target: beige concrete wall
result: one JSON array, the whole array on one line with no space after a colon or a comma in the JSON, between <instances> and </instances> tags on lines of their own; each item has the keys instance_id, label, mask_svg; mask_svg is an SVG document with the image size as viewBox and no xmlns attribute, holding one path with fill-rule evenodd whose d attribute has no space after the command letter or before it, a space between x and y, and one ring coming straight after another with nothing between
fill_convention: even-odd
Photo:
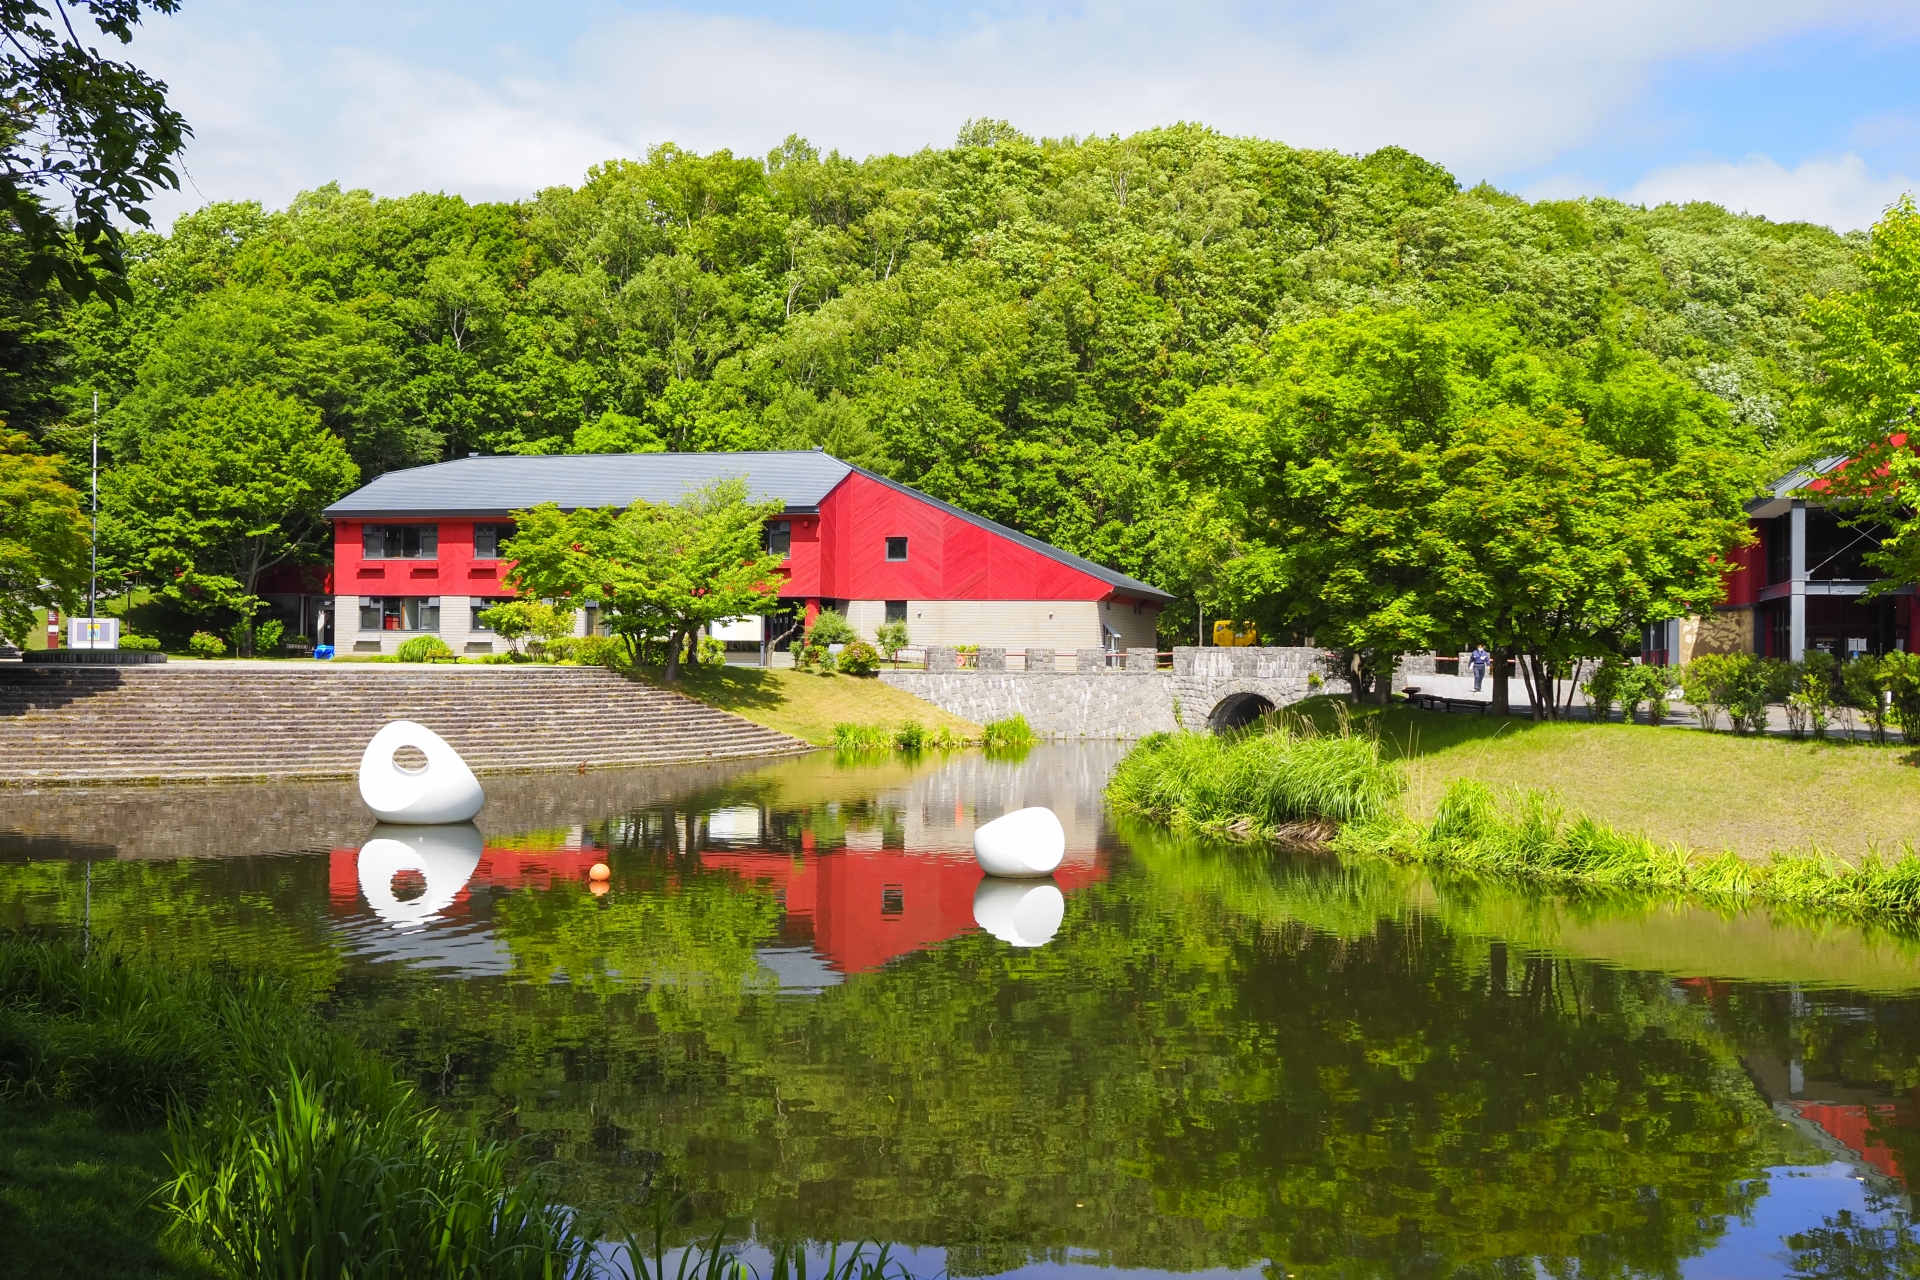
<instances>
[{"instance_id":1,"label":"beige concrete wall","mask_svg":"<svg viewBox=\"0 0 1920 1280\"><path fill-rule=\"evenodd\" d=\"M335 638L337 652L343 655L373 652L392 654L405 641L422 632L358 631L360 596L336 596ZM476 632L471 629L471 596L441 596L439 637L457 655L473 652L506 652L507 644L488 632ZM360 648L361 644L378 644L378 650Z\"/></svg>"},{"instance_id":2,"label":"beige concrete wall","mask_svg":"<svg viewBox=\"0 0 1920 1280\"><path fill-rule=\"evenodd\" d=\"M977 644L1017 649L1032 647L1066 650L1100 645L1099 603L1089 601L909 600L906 620L911 644L916 646ZM848 619L858 633L869 639L885 618L884 601L849 601Z\"/></svg>"},{"instance_id":3,"label":"beige concrete wall","mask_svg":"<svg viewBox=\"0 0 1920 1280\"><path fill-rule=\"evenodd\" d=\"M1117 647L1123 650L1130 648L1152 648L1158 651L1161 647L1157 635L1157 622L1160 612L1149 605L1142 605L1139 613L1135 613L1132 605L1104 601L1099 607L1099 620L1119 633L1122 638Z\"/></svg>"},{"instance_id":4,"label":"beige concrete wall","mask_svg":"<svg viewBox=\"0 0 1920 1280\"><path fill-rule=\"evenodd\" d=\"M1754 651L1754 610L1749 607L1716 611L1703 615L1689 615L1681 620L1679 654L1672 660L1683 664L1702 654L1749 653Z\"/></svg>"}]
</instances>

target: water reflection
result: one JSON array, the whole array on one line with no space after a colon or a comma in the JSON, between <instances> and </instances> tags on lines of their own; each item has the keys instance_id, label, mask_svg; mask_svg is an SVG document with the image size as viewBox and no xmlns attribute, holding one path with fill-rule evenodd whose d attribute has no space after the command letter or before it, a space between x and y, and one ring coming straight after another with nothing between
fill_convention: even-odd
<instances>
[{"instance_id":1,"label":"water reflection","mask_svg":"<svg viewBox=\"0 0 1920 1280\"><path fill-rule=\"evenodd\" d=\"M1842 1259L1862 1276L1909 1237L1908 1171L1920 1167L1920 970L1911 937L1657 899L1541 898L1480 884L1168 838L1104 819L1097 797L1113 748L1044 747L1018 765L969 756L842 766L823 756L762 768L499 781L480 823L436 853L328 816L322 792L263 788L176 811L171 832L0 799L0 912L11 923L78 923L85 888L76 855L92 856L95 927L164 954L277 964L305 974L343 1025L404 1063L445 1106L504 1121L565 1173L579 1201L623 1203L655 1188L692 1194L691 1235L732 1216L759 1241L887 1239L929 1271L983 1275L1087 1265L1165 1273L1304 1275L1784 1275L1792 1257ZM983 881L970 852L978 824L1033 804L1061 815L1068 851L1055 883ZM295 816L329 837L315 853L288 841ZM612 890L595 898L586 870L604 860Z\"/></svg>"},{"instance_id":2,"label":"water reflection","mask_svg":"<svg viewBox=\"0 0 1920 1280\"><path fill-rule=\"evenodd\" d=\"M369 908L384 922L400 931L423 928L454 902L478 867L483 851L483 836L471 822L434 826L404 826L380 824L358 851L356 859L357 884Z\"/></svg>"},{"instance_id":3,"label":"water reflection","mask_svg":"<svg viewBox=\"0 0 1920 1280\"><path fill-rule=\"evenodd\" d=\"M1016 947L1031 948L1043 946L1054 938L1064 917L1065 900L1058 886L1052 883L987 877L981 881L974 895L973 913L976 923L989 934Z\"/></svg>"}]
</instances>

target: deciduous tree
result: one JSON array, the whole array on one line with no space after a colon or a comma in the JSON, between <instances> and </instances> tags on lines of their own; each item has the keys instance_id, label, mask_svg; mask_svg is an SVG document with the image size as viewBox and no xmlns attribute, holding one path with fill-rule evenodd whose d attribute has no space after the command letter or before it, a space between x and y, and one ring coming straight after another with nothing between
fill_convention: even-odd
<instances>
[{"instance_id":1,"label":"deciduous tree","mask_svg":"<svg viewBox=\"0 0 1920 1280\"><path fill-rule=\"evenodd\" d=\"M64 482L58 460L34 454L26 434L0 430L0 636L22 648L35 624L34 609L53 606L72 611L86 585L89 566L88 522L77 491Z\"/></svg>"}]
</instances>

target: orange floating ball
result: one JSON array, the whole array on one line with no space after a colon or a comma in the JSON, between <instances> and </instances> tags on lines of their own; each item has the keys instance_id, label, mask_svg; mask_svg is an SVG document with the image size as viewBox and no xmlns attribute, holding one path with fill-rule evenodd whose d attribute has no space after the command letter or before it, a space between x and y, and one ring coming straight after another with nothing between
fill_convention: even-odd
<instances>
[{"instance_id":1,"label":"orange floating ball","mask_svg":"<svg viewBox=\"0 0 1920 1280\"><path fill-rule=\"evenodd\" d=\"M588 875L591 880L602 882L610 880L611 871L607 864L596 862L589 870Z\"/></svg>"},{"instance_id":2,"label":"orange floating ball","mask_svg":"<svg viewBox=\"0 0 1920 1280\"><path fill-rule=\"evenodd\" d=\"M596 897L602 896L610 891L610 884L605 881L592 881L589 885L590 894Z\"/></svg>"}]
</instances>

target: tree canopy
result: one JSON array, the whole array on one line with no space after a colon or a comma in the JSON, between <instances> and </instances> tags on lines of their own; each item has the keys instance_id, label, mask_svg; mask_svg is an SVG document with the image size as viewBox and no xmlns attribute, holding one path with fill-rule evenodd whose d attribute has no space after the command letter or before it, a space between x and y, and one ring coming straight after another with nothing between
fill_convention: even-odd
<instances>
[{"instance_id":1,"label":"tree canopy","mask_svg":"<svg viewBox=\"0 0 1920 1280\"><path fill-rule=\"evenodd\" d=\"M1696 205L1642 209L1603 199L1530 203L1483 186L1465 190L1444 170L1394 147L1360 158L1183 125L1120 136L1033 140L1002 122L975 123L951 147L855 160L793 138L761 159L661 145L515 203L480 204L426 192L389 199L327 185L274 212L252 203L216 203L128 241L131 302L60 307L39 384L18 388L47 447L62 448L100 390L117 463L222 385L257 384L313 409L366 474L467 454L823 447L839 456L1176 592L1165 635L1194 635L1196 613L1220 592L1237 497L1165 482L1166 433L1206 407L1273 398L1280 368L1322 371L1286 395L1439 396L1407 403L1411 449L1492 406L1578 414L1580 436L1664 475L1711 447L1748 460L1799 441L1790 403L1810 374L1806 301L1854 289L1859 239ZM1407 339L1436 345L1339 378L1326 373L1339 356ZM1330 432L1383 408L1356 401L1322 425Z\"/></svg>"}]
</instances>

